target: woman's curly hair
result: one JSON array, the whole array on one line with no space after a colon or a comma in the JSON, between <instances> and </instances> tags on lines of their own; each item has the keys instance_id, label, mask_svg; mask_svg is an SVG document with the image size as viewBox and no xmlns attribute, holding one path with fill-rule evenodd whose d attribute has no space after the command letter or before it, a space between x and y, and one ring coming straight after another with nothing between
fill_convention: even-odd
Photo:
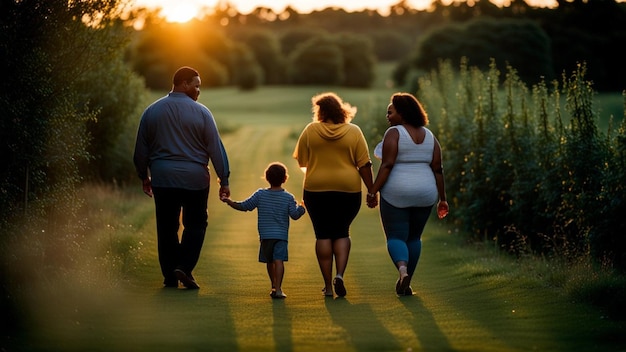
<instances>
[{"instance_id":1,"label":"woman's curly hair","mask_svg":"<svg viewBox=\"0 0 626 352\"><path fill-rule=\"evenodd\" d=\"M357 108L352 106L348 103L343 101L336 93L328 92L315 95L312 100L313 121L326 122L331 122L336 124L343 123L349 123L355 116Z\"/></svg>"}]
</instances>

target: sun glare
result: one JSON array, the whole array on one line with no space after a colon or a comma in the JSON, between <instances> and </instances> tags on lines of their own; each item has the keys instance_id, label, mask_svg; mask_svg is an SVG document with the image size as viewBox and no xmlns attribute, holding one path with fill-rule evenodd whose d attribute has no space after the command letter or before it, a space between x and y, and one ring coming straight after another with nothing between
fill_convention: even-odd
<instances>
[{"instance_id":1,"label":"sun glare","mask_svg":"<svg viewBox=\"0 0 626 352\"><path fill-rule=\"evenodd\" d=\"M176 2L173 1L163 5L160 10L161 15L165 18L166 21L171 22L184 23L189 21L198 15L198 6L190 3L180 2L176 1Z\"/></svg>"},{"instance_id":2,"label":"sun glare","mask_svg":"<svg viewBox=\"0 0 626 352\"><path fill-rule=\"evenodd\" d=\"M275 11L283 11L288 5L305 14L315 10L321 10L327 7L338 6L347 11L360 11L366 9L376 9L384 14L392 4L396 4L399 0L231 0L227 2L243 13L249 13L259 6L271 8ZM160 9L161 16L168 22L184 23L201 16L210 8L218 5L222 0L131 0L138 6L142 6L153 9ZM420 10L427 9L435 0L406 0L408 5ZM557 0L525 0L533 6L544 6L555 7ZM494 3L501 6L510 4L512 0L489 0ZM458 0L440 0L444 4L450 4ZM617 0L622 3L626 0Z\"/></svg>"}]
</instances>

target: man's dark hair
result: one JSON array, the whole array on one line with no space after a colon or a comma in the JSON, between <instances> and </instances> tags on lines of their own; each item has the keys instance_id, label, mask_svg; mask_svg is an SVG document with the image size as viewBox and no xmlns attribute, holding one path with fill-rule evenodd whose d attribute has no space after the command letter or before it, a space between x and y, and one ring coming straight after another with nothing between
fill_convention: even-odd
<instances>
[{"instance_id":1,"label":"man's dark hair","mask_svg":"<svg viewBox=\"0 0 626 352\"><path fill-rule=\"evenodd\" d=\"M173 77L173 84L176 86L184 82L190 82L193 78L194 77L199 76L199 75L198 71L192 68L187 66L183 66L176 71Z\"/></svg>"}]
</instances>

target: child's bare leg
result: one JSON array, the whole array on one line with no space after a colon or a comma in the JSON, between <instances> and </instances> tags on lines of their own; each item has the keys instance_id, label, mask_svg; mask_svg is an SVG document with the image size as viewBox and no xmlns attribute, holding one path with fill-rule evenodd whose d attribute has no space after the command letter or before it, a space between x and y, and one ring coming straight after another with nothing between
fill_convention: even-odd
<instances>
[{"instance_id":1,"label":"child's bare leg","mask_svg":"<svg viewBox=\"0 0 626 352\"><path fill-rule=\"evenodd\" d=\"M275 272L274 266L275 267L273 260L272 262L268 262L266 265L268 276L270 280L272 287L272 292L274 292L276 291L275 280L275 276L274 278Z\"/></svg>"},{"instance_id":2,"label":"child's bare leg","mask_svg":"<svg viewBox=\"0 0 626 352\"><path fill-rule=\"evenodd\" d=\"M276 289L277 294L282 293L282 284L284 276L284 264L283 260L274 260L273 263L273 285Z\"/></svg>"}]
</instances>

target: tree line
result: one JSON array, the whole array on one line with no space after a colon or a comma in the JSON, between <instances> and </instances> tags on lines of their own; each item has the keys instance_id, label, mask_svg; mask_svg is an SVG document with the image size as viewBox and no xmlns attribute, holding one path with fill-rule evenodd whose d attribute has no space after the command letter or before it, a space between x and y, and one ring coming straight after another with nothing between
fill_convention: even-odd
<instances>
[{"instance_id":1,"label":"tree line","mask_svg":"<svg viewBox=\"0 0 626 352\"><path fill-rule=\"evenodd\" d=\"M390 6L388 16L372 10L351 12L333 7L303 15L288 7L280 13L261 7L248 14L242 14L227 3L222 3L212 12L187 24L167 23L146 9L137 10L126 20L130 22L143 21L143 28L135 32L136 40L127 57L134 69L146 78L149 88L162 88L164 83L152 81L162 76L165 64L174 68L180 60L181 46L196 53L203 72L212 72L214 79L210 83L217 86L234 85L247 89L266 84L319 84L366 87L372 83L373 65L378 61L398 62L393 79L399 86L412 80L415 76L437 68L439 59L451 60L458 65L463 56L474 66L487 70L493 57L502 71L509 64L516 68L522 80L532 85L543 79L549 81L565 72L572 72L582 61L588 64L587 77L598 91L620 91L626 88L626 55L619 49L626 40L626 4L612 0L570 1L561 0L555 9L531 7L524 1L516 0L504 8L485 0L473 2L454 2L448 6L437 0L426 10L415 10L405 0Z\"/></svg>"}]
</instances>

